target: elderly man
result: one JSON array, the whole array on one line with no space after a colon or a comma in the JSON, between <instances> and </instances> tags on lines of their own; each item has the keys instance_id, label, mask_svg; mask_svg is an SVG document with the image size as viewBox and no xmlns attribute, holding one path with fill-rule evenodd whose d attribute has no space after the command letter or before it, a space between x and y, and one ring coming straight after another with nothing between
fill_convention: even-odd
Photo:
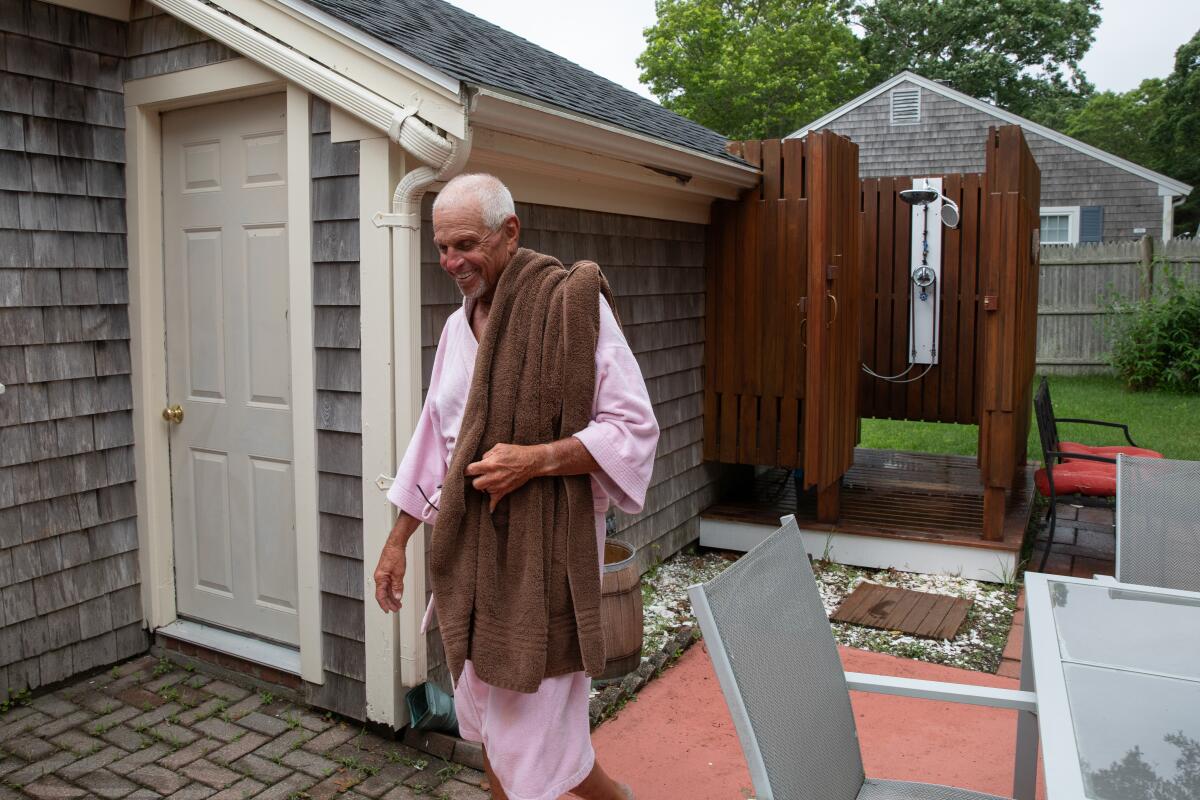
<instances>
[{"instance_id":1,"label":"elderly man","mask_svg":"<svg viewBox=\"0 0 1200 800\"><path fill-rule=\"evenodd\" d=\"M435 606L455 689L455 707L463 737L483 743L487 773L495 798L554 800L567 791L586 800L627 800L633 792L609 778L596 761L588 731L589 675L603 668L604 654L598 612L606 511L610 502L631 513L643 507L659 430L640 371L615 317L606 281L594 263L581 262L569 270L552 258L518 246L521 225L508 190L492 175L463 175L449 182L433 204L433 227L442 269L455 280L465 300L443 327L423 412L388 497L401 511L374 572L377 602L386 611L398 611L406 566L405 546L422 521L434 523L429 562L434 594L424 624Z\"/></svg>"}]
</instances>

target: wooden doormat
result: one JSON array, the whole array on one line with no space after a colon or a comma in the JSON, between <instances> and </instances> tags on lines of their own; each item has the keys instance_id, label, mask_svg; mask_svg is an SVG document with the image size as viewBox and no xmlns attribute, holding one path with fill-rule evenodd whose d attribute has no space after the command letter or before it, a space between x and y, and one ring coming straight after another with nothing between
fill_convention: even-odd
<instances>
[{"instance_id":1,"label":"wooden doormat","mask_svg":"<svg viewBox=\"0 0 1200 800\"><path fill-rule=\"evenodd\" d=\"M882 629L899 631L922 637L937 639L953 639L962 624L973 601L968 599L891 587L886 587L867 582L858 586L841 604L832 617L833 621L848 622Z\"/></svg>"}]
</instances>

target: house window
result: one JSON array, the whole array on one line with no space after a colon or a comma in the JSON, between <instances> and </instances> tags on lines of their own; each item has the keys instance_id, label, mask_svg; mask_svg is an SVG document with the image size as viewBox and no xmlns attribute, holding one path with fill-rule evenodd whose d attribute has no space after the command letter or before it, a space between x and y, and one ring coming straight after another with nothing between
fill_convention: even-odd
<instances>
[{"instance_id":1,"label":"house window","mask_svg":"<svg viewBox=\"0 0 1200 800\"><path fill-rule=\"evenodd\" d=\"M1042 244L1077 244L1079 240L1079 231L1080 211L1079 206L1073 207L1043 207L1040 211L1040 240Z\"/></svg>"},{"instance_id":2,"label":"house window","mask_svg":"<svg viewBox=\"0 0 1200 800\"><path fill-rule=\"evenodd\" d=\"M891 94L891 125L915 124L919 123L921 118L920 99L920 88L914 88L895 89Z\"/></svg>"}]
</instances>

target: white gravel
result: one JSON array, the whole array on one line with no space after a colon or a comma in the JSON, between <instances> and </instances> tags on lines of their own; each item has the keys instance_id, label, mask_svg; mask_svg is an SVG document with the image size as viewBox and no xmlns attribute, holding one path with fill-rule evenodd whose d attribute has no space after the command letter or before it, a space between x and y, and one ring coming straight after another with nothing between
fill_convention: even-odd
<instances>
[{"instance_id":1,"label":"white gravel","mask_svg":"<svg viewBox=\"0 0 1200 800\"><path fill-rule=\"evenodd\" d=\"M954 577L857 568L818 560L813 565L826 611L831 614L849 593L862 582L870 581L878 584L973 599L972 607L958 636L950 640L933 640L846 623L832 623L836 641L848 646L985 672L995 672L999 665L1016 606L1017 587ZM686 590L689 585L711 579L736 559L736 554L713 551L679 553L643 575L644 623L643 661L660 650L668 638L683 626L695 624Z\"/></svg>"}]
</instances>

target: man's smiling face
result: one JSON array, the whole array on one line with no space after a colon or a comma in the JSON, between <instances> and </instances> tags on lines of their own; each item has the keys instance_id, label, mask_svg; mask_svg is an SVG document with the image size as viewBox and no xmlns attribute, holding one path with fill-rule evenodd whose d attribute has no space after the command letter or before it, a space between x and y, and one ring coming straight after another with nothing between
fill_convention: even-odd
<instances>
[{"instance_id":1,"label":"man's smiling face","mask_svg":"<svg viewBox=\"0 0 1200 800\"><path fill-rule=\"evenodd\" d=\"M490 302L501 272L516 251L520 224L515 216L510 216L496 229L490 229L485 225L478 201L468 195L455 202L440 206L433 213L434 240L439 252L440 265L456 282L459 289L465 297Z\"/></svg>"}]
</instances>

